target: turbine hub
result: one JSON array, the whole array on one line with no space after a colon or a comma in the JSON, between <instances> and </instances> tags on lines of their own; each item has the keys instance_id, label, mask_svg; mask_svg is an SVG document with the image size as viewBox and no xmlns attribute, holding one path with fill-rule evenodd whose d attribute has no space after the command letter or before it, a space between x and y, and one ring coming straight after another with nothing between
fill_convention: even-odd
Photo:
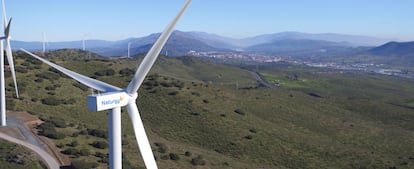
<instances>
[{"instance_id":1,"label":"turbine hub","mask_svg":"<svg viewBox=\"0 0 414 169\"><path fill-rule=\"evenodd\" d=\"M132 94L129 94L130 97L129 102L131 103L132 101L132 103L136 101L138 97L138 93L136 92Z\"/></svg>"}]
</instances>

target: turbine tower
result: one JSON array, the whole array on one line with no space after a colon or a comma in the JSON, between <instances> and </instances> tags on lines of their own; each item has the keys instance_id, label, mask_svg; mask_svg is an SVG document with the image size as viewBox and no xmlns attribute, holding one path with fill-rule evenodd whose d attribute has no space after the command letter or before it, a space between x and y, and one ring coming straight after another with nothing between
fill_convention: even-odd
<instances>
[{"instance_id":1,"label":"turbine tower","mask_svg":"<svg viewBox=\"0 0 414 169\"><path fill-rule=\"evenodd\" d=\"M6 106L5 85L4 66L5 68L4 61L4 50L3 41L5 41L6 45L6 53L13 79L16 92L16 97L18 98L19 97L15 72L13 59L11 47L10 42L10 28L12 19L10 19L7 23L7 20L5 8L5 4L4 0L2 0L2 9L4 32L4 36L0 38L0 103L1 109L0 107L1 121L1 126L6 126Z\"/></svg>"},{"instance_id":2,"label":"turbine tower","mask_svg":"<svg viewBox=\"0 0 414 169\"><path fill-rule=\"evenodd\" d=\"M84 52L86 48L84 47L86 46L85 42L86 34L83 34L82 39L82 48Z\"/></svg>"},{"instance_id":3,"label":"turbine tower","mask_svg":"<svg viewBox=\"0 0 414 169\"><path fill-rule=\"evenodd\" d=\"M133 42L128 42L128 50L127 57L130 58L130 51L131 43Z\"/></svg>"},{"instance_id":4,"label":"turbine tower","mask_svg":"<svg viewBox=\"0 0 414 169\"><path fill-rule=\"evenodd\" d=\"M125 90L77 73L50 62L34 54L22 49L25 52L78 81L83 84L104 93L96 95L89 95L87 98L88 109L95 111L109 110L109 125L110 163L109 165L111 169L121 169L122 167L121 115L121 107L127 106L127 110L132 122L137 142L139 148L146 167L149 169L157 169L156 162L139 113L136 102L138 95L138 90L157 58L179 19L190 4L192 0L188 0L173 20L167 27L154 44L138 68L133 78Z\"/></svg>"},{"instance_id":5,"label":"turbine tower","mask_svg":"<svg viewBox=\"0 0 414 169\"><path fill-rule=\"evenodd\" d=\"M45 53L46 49L46 43L45 32L42 32L42 48L43 46L42 50L43 54Z\"/></svg>"}]
</instances>

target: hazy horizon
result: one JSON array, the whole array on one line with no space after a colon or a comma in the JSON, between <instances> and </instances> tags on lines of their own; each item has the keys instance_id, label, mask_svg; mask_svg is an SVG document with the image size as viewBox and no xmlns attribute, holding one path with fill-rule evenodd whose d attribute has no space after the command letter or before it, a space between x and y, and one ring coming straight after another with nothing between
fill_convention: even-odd
<instances>
[{"instance_id":1,"label":"hazy horizon","mask_svg":"<svg viewBox=\"0 0 414 169\"><path fill-rule=\"evenodd\" d=\"M210 33L233 38L244 38L259 35L290 31L309 33L329 33L366 36L404 41L414 40L414 23L410 21L414 16L410 6L414 6L414 2L409 0L395 1L382 0L371 2L353 0L338 2L328 2L321 0L310 1L297 0L282 2L270 0L255 1L251 0L242 1L232 0L221 1L217 0L204 1L200 0L194 0L189 9L177 26L177 30L186 31L197 31ZM84 39L98 39L112 41L135 37L140 37L162 31L166 25L184 3L186 0L165 0L143 1L122 0L117 2L92 0L86 1L75 0L71 1L56 1L48 0L38 1L22 0L18 2L6 0L7 16L13 18L11 33L14 40L29 41L42 41L42 35L44 31L48 42L61 41L72 41Z\"/></svg>"}]
</instances>

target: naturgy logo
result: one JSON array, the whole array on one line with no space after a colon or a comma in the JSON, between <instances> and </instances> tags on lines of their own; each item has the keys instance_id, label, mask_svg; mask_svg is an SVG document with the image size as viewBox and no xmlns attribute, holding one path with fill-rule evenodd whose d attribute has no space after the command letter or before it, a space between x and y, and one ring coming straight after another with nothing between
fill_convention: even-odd
<instances>
[{"instance_id":1,"label":"naturgy logo","mask_svg":"<svg viewBox=\"0 0 414 169\"><path fill-rule=\"evenodd\" d=\"M121 95L119 99L105 100L101 101L101 104L105 106L106 105L110 105L115 104L116 105L121 103L122 100L123 102L123 98Z\"/></svg>"}]
</instances>

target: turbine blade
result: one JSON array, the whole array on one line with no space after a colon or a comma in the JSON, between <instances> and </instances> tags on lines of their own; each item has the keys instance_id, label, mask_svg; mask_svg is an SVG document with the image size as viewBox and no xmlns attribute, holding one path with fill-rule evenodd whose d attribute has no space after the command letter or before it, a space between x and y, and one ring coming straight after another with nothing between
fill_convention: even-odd
<instances>
[{"instance_id":1,"label":"turbine blade","mask_svg":"<svg viewBox=\"0 0 414 169\"><path fill-rule=\"evenodd\" d=\"M19 98L19 94L17 84L16 76L15 72L14 63L13 59L11 46L10 43L10 38L7 38L6 41L6 53L7 57L11 72L14 83L14 85L16 92L16 97Z\"/></svg>"},{"instance_id":2,"label":"turbine blade","mask_svg":"<svg viewBox=\"0 0 414 169\"><path fill-rule=\"evenodd\" d=\"M122 89L111 85L106 83L80 74L72 71L60 66L53 63L34 54L30 52L25 50L26 49L20 49L24 52L47 64L52 67L56 69L70 77L79 82L91 88L95 89L99 91L105 92L109 92L118 91L122 90Z\"/></svg>"},{"instance_id":3,"label":"turbine blade","mask_svg":"<svg viewBox=\"0 0 414 169\"><path fill-rule=\"evenodd\" d=\"M7 25L4 30L5 37L8 38L9 37L11 24L12 19L11 17Z\"/></svg>"},{"instance_id":4,"label":"turbine blade","mask_svg":"<svg viewBox=\"0 0 414 169\"><path fill-rule=\"evenodd\" d=\"M157 165L147 136L140 116L137 106L134 99L134 102L129 103L127 106L127 110L132 122L135 135L140 151L146 167L148 169L157 169Z\"/></svg>"},{"instance_id":5,"label":"turbine blade","mask_svg":"<svg viewBox=\"0 0 414 169\"><path fill-rule=\"evenodd\" d=\"M180 11L170 24L169 24L163 32L147 54L135 73L134 77L127 87L127 93L132 94L137 92L140 86L156 60L163 47L167 41L173 30L176 24L180 18L191 2L193 0L188 0Z\"/></svg>"},{"instance_id":6,"label":"turbine blade","mask_svg":"<svg viewBox=\"0 0 414 169\"><path fill-rule=\"evenodd\" d=\"M6 1L2 0L2 13L3 17L2 15L3 25L4 29L6 29L7 18L6 13L5 2Z\"/></svg>"}]
</instances>

